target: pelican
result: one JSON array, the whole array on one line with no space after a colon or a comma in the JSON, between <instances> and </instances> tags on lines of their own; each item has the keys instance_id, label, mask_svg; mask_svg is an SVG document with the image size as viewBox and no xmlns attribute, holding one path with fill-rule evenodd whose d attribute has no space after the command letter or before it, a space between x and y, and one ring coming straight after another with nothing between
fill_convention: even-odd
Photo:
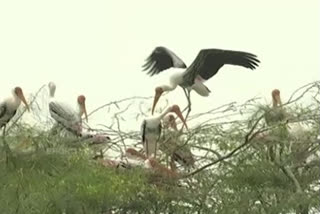
<instances>
[{"instance_id":1,"label":"pelican","mask_svg":"<svg viewBox=\"0 0 320 214\"><path fill-rule=\"evenodd\" d=\"M28 103L27 103L22 90L20 87L15 87L12 91L12 97L9 97L3 100L0 104L0 129L3 128L4 135L5 135L5 131L6 125L15 115L19 106L20 106L21 102L22 101L25 105L28 111L30 111Z\"/></svg>"},{"instance_id":2,"label":"pelican","mask_svg":"<svg viewBox=\"0 0 320 214\"><path fill-rule=\"evenodd\" d=\"M79 136L81 136L82 128L82 120L81 118L84 113L86 121L88 121L87 111L86 110L85 101L86 99L84 95L80 95L77 99L78 109L76 110L72 108L68 105L64 103L58 101L54 99L55 89L56 91L56 85L52 82L48 83L49 89L50 98L49 107L50 115L60 124L65 128Z\"/></svg>"},{"instance_id":3,"label":"pelican","mask_svg":"<svg viewBox=\"0 0 320 214\"><path fill-rule=\"evenodd\" d=\"M147 157L149 157L152 153L156 158L156 151L157 141L159 140L161 133L161 122L162 118L170 112L172 112L176 114L182 121L186 127L187 129L187 125L185 120L178 105L172 105L160 114L156 116L152 116L144 119L142 123L141 130L142 138L142 142L144 147L144 151L146 152Z\"/></svg>"},{"instance_id":4,"label":"pelican","mask_svg":"<svg viewBox=\"0 0 320 214\"><path fill-rule=\"evenodd\" d=\"M240 66L254 70L260 61L258 60L256 55L246 52L216 49L202 49L189 67L174 53L166 47L156 47L147 59L145 64L143 66L143 71L149 71L146 73L152 76L161 73L161 72L170 68L179 68L180 72L172 74L169 79L169 84L159 86L155 88L155 95L152 110L152 115L156 105L163 92L174 90L178 85L183 88L190 104L190 94L191 90L195 90L200 95L205 97L209 96L210 90L203 83L208 80L216 74L223 65L228 64Z\"/></svg>"},{"instance_id":5,"label":"pelican","mask_svg":"<svg viewBox=\"0 0 320 214\"><path fill-rule=\"evenodd\" d=\"M174 166L174 161L175 161L184 166L187 167L193 166L195 161L190 149L187 145L183 145L183 144L179 138L180 137L180 133L178 130L174 115L170 114L166 115L163 120L164 135L159 148L165 153L170 156L171 156L171 163L170 161L171 168L176 168L175 164Z\"/></svg>"}]
</instances>

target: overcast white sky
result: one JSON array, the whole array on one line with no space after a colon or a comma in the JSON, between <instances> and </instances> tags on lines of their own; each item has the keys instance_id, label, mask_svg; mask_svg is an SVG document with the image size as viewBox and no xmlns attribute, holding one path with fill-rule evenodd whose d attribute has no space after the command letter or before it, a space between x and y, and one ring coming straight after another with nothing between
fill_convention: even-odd
<instances>
[{"instance_id":1,"label":"overcast white sky","mask_svg":"<svg viewBox=\"0 0 320 214\"><path fill-rule=\"evenodd\" d=\"M208 109L230 101L243 101L254 96L263 96L270 100L271 89L279 88L284 99L296 88L312 81L319 80L320 60L320 0L299 1L295 0L280 0L258 1L254 0L204 1L169 0L155 1L145 0L129 1L117 0L111 1L67 0L43 1L28 0L30 1L0 1L0 99L10 95L10 90L17 85L21 86L25 93L34 92L42 85L52 81L57 83L57 98L73 103L77 95L86 94L88 111L107 102L136 95L143 96L153 96L155 85L165 83L166 74L151 78L141 72L141 66L154 47L161 45L170 48L189 66L201 48L217 48L246 51L258 55L262 65L255 71L247 70L239 67L229 66L223 67L218 74L206 83L212 93L207 99L193 94L194 113ZM182 89L178 89L167 97L177 104L185 104Z\"/></svg>"}]
</instances>

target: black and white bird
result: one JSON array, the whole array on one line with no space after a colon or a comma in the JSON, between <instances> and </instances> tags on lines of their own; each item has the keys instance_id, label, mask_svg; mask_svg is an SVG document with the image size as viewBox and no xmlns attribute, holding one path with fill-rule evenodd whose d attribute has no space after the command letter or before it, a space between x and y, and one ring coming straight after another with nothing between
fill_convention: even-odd
<instances>
[{"instance_id":1,"label":"black and white bird","mask_svg":"<svg viewBox=\"0 0 320 214\"><path fill-rule=\"evenodd\" d=\"M227 64L240 66L254 70L258 65L260 61L258 60L256 55L246 52L217 49L202 49L189 67L174 53L166 47L156 47L151 54L146 60L146 62L143 66L143 70L147 72L151 76L161 73L161 72L170 68L180 68L180 72L172 74L169 79L169 84L159 86L155 88L155 95L152 110L152 115L156 105L163 92L174 90L178 85L187 90L186 95L190 97L190 91L195 90L200 96L209 96L210 90L203 83L208 80L216 74L223 65Z\"/></svg>"},{"instance_id":2,"label":"black and white bird","mask_svg":"<svg viewBox=\"0 0 320 214\"><path fill-rule=\"evenodd\" d=\"M160 114L156 116L154 116L148 117L143 120L141 128L142 140L143 146L146 153L147 157L150 157L153 153L156 158L157 143L160 139L162 126L161 125L161 121L165 115L166 115L170 112L174 113L181 119L185 127L188 128L185 120L178 105L172 105L165 110Z\"/></svg>"},{"instance_id":3,"label":"black and white bird","mask_svg":"<svg viewBox=\"0 0 320 214\"><path fill-rule=\"evenodd\" d=\"M81 118L84 113L86 121L88 121L87 113L86 108L85 101L86 99L84 95L82 95L78 96L77 101L77 109L75 109L71 107L65 103L58 101L54 98L56 87L56 85L52 82L48 83L49 89L50 98L49 105L49 110L50 114L52 117L54 119L61 125L68 130L75 134L79 136L81 136L82 132L82 120Z\"/></svg>"},{"instance_id":4,"label":"black and white bird","mask_svg":"<svg viewBox=\"0 0 320 214\"><path fill-rule=\"evenodd\" d=\"M12 91L12 96L5 99L0 103L0 129L3 128L4 128L4 134L5 132L6 124L14 117L17 111L17 110L21 103L21 101L23 102L28 110L29 112L29 107L28 103L27 103L22 90L20 87L15 87Z\"/></svg>"},{"instance_id":5,"label":"black and white bird","mask_svg":"<svg viewBox=\"0 0 320 214\"><path fill-rule=\"evenodd\" d=\"M6 151L6 163L8 164L10 154L11 156L12 154L10 148L6 142L5 140L6 130L6 126L7 124L15 115L19 106L20 106L21 102L22 101L25 105L28 111L30 111L28 103L27 103L22 90L20 87L15 87L12 91L12 97L5 98L0 104L0 129L3 128L3 141Z\"/></svg>"}]
</instances>

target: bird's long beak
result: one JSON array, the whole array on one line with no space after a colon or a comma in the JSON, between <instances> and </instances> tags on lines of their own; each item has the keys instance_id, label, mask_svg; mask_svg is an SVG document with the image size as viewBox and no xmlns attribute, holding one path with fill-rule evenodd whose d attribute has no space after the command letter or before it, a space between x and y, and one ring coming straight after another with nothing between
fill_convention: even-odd
<instances>
[{"instance_id":1,"label":"bird's long beak","mask_svg":"<svg viewBox=\"0 0 320 214\"><path fill-rule=\"evenodd\" d=\"M156 90L156 91L153 103L152 110L152 115L153 115L156 105L160 98L163 92L163 91Z\"/></svg>"},{"instance_id":2,"label":"bird's long beak","mask_svg":"<svg viewBox=\"0 0 320 214\"><path fill-rule=\"evenodd\" d=\"M85 103L82 103L81 106L82 110L82 114L86 115L85 116L86 122L88 122L88 115L87 114L86 107Z\"/></svg>"},{"instance_id":3,"label":"bird's long beak","mask_svg":"<svg viewBox=\"0 0 320 214\"><path fill-rule=\"evenodd\" d=\"M20 99L25 105L28 111L30 111L30 109L28 103L27 103L25 98L23 92L19 93L17 95Z\"/></svg>"},{"instance_id":4,"label":"bird's long beak","mask_svg":"<svg viewBox=\"0 0 320 214\"><path fill-rule=\"evenodd\" d=\"M183 125L182 130L184 126L185 126L188 131L188 127L184 118L181 111L180 110L176 110L175 112L178 117L180 118L183 123Z\"/></svg>"}]
</instances>

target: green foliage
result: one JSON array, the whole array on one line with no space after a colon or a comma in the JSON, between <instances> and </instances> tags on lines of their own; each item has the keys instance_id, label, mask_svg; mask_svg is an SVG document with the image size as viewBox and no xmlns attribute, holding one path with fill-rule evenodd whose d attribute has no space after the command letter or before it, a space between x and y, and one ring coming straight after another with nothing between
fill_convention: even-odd
<instances>
[{"instance_id":1,"label":"green foliage","mask_svg":"<svg viewBox=\"0 0 320 214\"><path fill-rule=\"evenodd\" d=\"M181 135L181 144L191 148L196 160L196 165L191 174L189 169L180 168L181 178L174 179L159 175L158 173L141 167L126 169L109 168L92 159L92 153L86 141L67 135L62 137L58 135L59 131L44 131L18 123L6 137L6 142L13 149L7 165L4 147L0 147L0 213L144 213L202 213L237 214L248 213L252 214L296 213L302 214L319 212L320 204L318 193L319 189L320 159L319 149L320 145L318 137L320 128L319 119L320 112L318 95L315 95L313 101L307 106L297 103L299 99L289 102L275 112L268 106L263 106L252 101L243 106L235 106L219 111L219 118L226 118L229 110L240 115L242 119L204 124ZM136 141L137 131L129 134L117 130L113 132L120 135L118 144L131 140ZM294 128L297 122L307 127L299 131Z\"/></svg>"}]
</instances>

